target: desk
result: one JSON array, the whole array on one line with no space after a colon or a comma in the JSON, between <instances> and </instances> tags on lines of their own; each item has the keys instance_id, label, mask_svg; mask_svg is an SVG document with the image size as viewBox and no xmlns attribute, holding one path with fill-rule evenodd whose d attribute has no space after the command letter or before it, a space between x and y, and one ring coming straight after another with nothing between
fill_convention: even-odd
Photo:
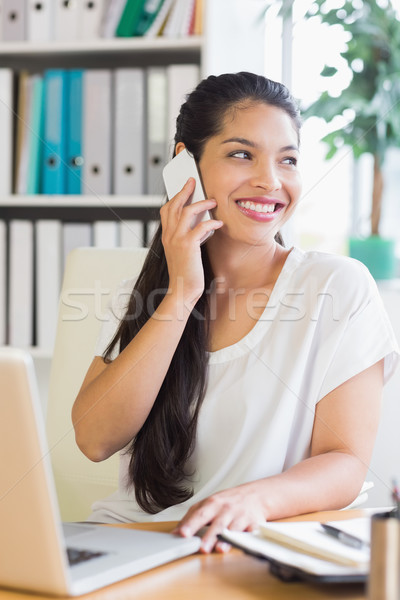
<instances>
[{"instance_id":1,"label":"desk","mask_svg":"<svg viewBox=\"0 0 400 600\"><path fill-rule=\"evenodd\" d=\"M192 555L104 588L81 597L90 600L259 600L316 600L331 599L350 600L365 600L366 596L364 588L361 584L315 585L303 583L283 583L269 573L268 563L248 556L238 550L231 550L228 554ZM331 511L312 514L285 520L314 520L325 521L364 516L365 512L360 509L350 511ZM0 590L0 600L49 600L49 596L43 596ZM173 523L124 524L124 527L171 532Z\"/></svg>"}]
</instances>

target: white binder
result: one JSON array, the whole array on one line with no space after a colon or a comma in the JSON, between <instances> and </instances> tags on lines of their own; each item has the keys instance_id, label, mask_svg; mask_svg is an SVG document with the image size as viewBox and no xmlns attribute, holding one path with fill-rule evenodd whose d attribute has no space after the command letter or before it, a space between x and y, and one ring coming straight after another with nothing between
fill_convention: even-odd
<instances>
[{"instance_id":1,"label":"white binder","mask_svg":"<svg viewBox=\"0 0 400 600\"><path fill-rule=\"evenodd\" d=\"M112 137L111 116L112 82L111 70L105 69L88 69L83 72L83 133L82 146L84 162L83 167L83 194L94 195L106 195L111 193L111 143Z\"/></svg>"},{"instance_id":2,"label":"white binder","mask_svg":"<svg viewBox=\"0 0 400 600\"><path fill-rule=\"evenodd\" d=\"M100 29L101 33L101 37L107 38L111 38L115 37L116 30L120 20L126 4L126 0L108 0L108 4L105 8L101 21Z\"/></svg>"},{"instance_id":3,"label":"white binder","mask_svg":"<svg viewBox=\"0 0 400 600\"><path fill-rule=\"evenodd\" d=\"M152 241L156 232L157 231L160 224L160 220L151 220L147 222L147 247L150 247Z\"/></svg>"},{"instance_id":4,"label":"white binder","mask_svg":"<svg viewBox=\"0 0 400 600\"><path fill-rule=\"evenodd\" d=\"M189 0L175 0L175 1L170 13L163 32L163 36L171 38L181 37L180 36L182 25Z\"/></svg>"},{"instance_id":5,"label":"white binder","mask_svg":"<svg viewBox=\"0 0 400 600\"><path fill-rule=\"evenodd\" d=\"M36 345L42 350L51 353L54 346L58 312L58 304L61 286L61 243L62 225L60 221L54 220L38 220L36 225Z\"/></svg>"},{"instance_id":6,"label":"white binder","mask_svg":"<svg viewBox=\"0 0 400 600\"><path fill-rule=\"evenodd\" d=\"M26 7L25 0L2 0L2 33L1 37L3 41L22 41L26 39Z\"/></svg>"},{"instance_id":7,"label":"white binder","mask_svg":"<svg viewBox=\"0 0 400 600\"><path fill-rule=\"evenodd\" d=\"M167 105L168 109L168 156L172 156L173 146L173 142L176 131L176 120L180 110L181 105L185 102L185 96L193 90L198 83L200 78L200 71L198 65L192 64L171 65L167 67L168 95Z\"/></svg>"},{"instance_id":8,"label":"white binder","mask_svg":"<svg viewBox=\"0 0 400 600\"><path fill-rule=\"evenodd\" d=\"M11 220L9 227L9 264L10 268L9 279L9 345L24 348L32 345L33 341L33 247L33 222L26 220Z\"/></svg>"},{"instance_id":9,"label":"white binder","mask_svg":"<svg viewBox=\"0 0 400 600\"><path fill-rule=\"evenodd\" d=\"M82 1L79 33L81 39L85 40L101 38L101 30L100 32L101 23L106 4L105 0Z\"/></svg>"},{"instance_id":10,"label":"white binder","mask_svg":"<svg viewBox=\"0 0 400 600\"><path fill-rule=\"evenodd\" d=\"M195 14L195 8L196 0L187 0L183 8L182 14L182 18L178 35L178 37L185 37L190 35L190 31L191 27Z\"/></svg>"},{"instance_id":11,"label":"white binder","mask_svg":"<svg viewBox=\"0 0 400 600\"><path fill-rule=\"evenodd\" d=\"M7 330L6 307L7 298L6 295L6 280L7 251L6 244L6 225L4 221L0 221L0 346L6 345L7 339Z\"/></svg>"},{"instance_id":12,"label":"white binder","mask_svg":"<svg viewBox=\"0 0 400 600\"><path fill-rule=\"evenodd\" d=\"M0 71L0 165L0 195L5 196L11 194L12 188L12 166L13 144L13 74L11 69L3 68Z\"/></svg>"},{"instance_id":13,"label":"white binder","mask_svg":"<svg viewBox=\"0 0 400 600\"><path fill-rule=\"evenodd\" d=\"M166 68L162 67L149 67L147 73L147 183L147 194L164 194L164 187L162 177L162 170L167 160L167 79Z\"/></svg>"},{"instance_id":14,"label":"white binder","mask_svg":"<svg viewBox=\"0 0 400 600\"><path fill-rule=\"evenodd\" d=\"M66 2L65 0L52 0L54 3L54 39L58 41L77 40L80 36L80 21L82 9L82 0L78 0Z\"/></svg>"},{"instance_id":15,"label":"white binder","mask_svg":"<svg viewBox=\"0 0 400 600\"><path fill-rule=\"evenodd\" d=\"M144 193L145 122L145 102L144 98L145 88L145 81L144 70L137 68L122 68L116 70L114 76L114 153L114 193L120 195L140 195Z\"/></svg>"},{"instance_id":16,"label":"white binder","mask_svg":"<svg viewBox=\"0 0 400 600\"><path fill-rule=\"evenodd\" d=\"M114 248L118 246L118 223L115 221L96 221L93 225L93 241L95 247L106 248Z\"/></svg>"},{"instance_id":17,"label":"white binder","mask_svg":"<svg viewBox=\"0 0 400 600\"><path fill-rule=\"evenodd\" d=\"M119 222L120 234L120 246L127 248L139 248L145 246L144 239L144 226L142 221L138 220L124 220Z\"/></svg>"},{"instance_id":18,"label":"white binder","mask_svg":"<svg viewBox=\"0 0 400 600\"><path fill-rule=\"evenodd\" d=\"M89 223L78 222L74 223L64 223L62 227L62 272L64 272L66 258L73 249L80 247L87 247L92 246L92 225Z\"/></svg>"},{"instance_id":19,"label":"white binder","mask_svg":"<svg viewBox=\"0 0 400 600\"><path fill-rule=\"evenodd\" d=\"M53 20L54 0L42 0L39 2L36 0L26 0L27 4L26 8L27 12L27 39L33 42L50 41L53 36Z\"/></svg>"}]
</instances>

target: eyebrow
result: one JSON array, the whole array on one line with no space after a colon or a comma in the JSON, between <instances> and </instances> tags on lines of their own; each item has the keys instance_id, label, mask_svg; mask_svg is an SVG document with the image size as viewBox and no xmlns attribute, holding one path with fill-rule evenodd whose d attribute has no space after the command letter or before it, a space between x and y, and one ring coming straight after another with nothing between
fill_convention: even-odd
<instances>
[{"instance_id":1,"label":"eyebrow","mask_svg":"<svg viewBox=\"0 0 400 600\"><path fill-rule=\"evenodd\" d=\"M234 137L222 141L223 144L230 143L237 143L245 145L254 148L258 148L259 146L258 144L245 138L238 137ZM299 150L298 146L294 145L288 145L281 148L279 152L285 152L295 150L295 151L299 151Z\"/></svg>"}]
</instances>

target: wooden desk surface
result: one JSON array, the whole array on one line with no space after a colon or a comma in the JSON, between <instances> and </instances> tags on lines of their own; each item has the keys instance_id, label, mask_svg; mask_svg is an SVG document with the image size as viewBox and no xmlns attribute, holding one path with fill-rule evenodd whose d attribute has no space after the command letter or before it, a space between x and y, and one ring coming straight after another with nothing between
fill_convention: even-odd
<instances>
[{"instance_id":1,"label":"wooden desk surface","mask_svg":"<svg viewBox=\"0 0 400 600\"><path fill-rule=\"evenodd\" d=\"M267 562L250 557L237 550L231 550L228 554L193 555L173 562L91 593L81 597L90 600L262 600L317 600L337 598L341 600L366 600L366 595L363 584L312 585L305 583L284 583L270 574ZM357 517L365 514L361 509L350 511L333 511L317 513L286 520L313 520L326 521ZM0 589L0 600L49 600L48 596L32 595ZM170 523L149 523L123 525L125 527L170 532L174 524Z\"/></svg>"}]
</instances>

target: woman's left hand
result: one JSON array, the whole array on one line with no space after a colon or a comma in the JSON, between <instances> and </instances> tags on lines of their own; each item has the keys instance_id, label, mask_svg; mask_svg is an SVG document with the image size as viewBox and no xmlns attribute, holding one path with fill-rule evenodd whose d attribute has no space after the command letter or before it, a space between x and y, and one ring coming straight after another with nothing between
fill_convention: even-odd
<instances>
[{"instance_id":1,"label":"woman's left hand","mask_svg":"<svg viewBox=\"0 0 400 600\"><path fill-rule=\"evenodd\" d=\"M218 541L217 535L226 528L238 531L251 531L257 528L261 522L266 520L265 508L262 501L261 493L257 492L257 481L219 492L192 506L173 532L184 537L190 537L194 535L204 526L209 526L202 538L201 552L208 553L214 549L221 552L226 552L230 548L228 544Z\"/></svg>"}]
</instances>

